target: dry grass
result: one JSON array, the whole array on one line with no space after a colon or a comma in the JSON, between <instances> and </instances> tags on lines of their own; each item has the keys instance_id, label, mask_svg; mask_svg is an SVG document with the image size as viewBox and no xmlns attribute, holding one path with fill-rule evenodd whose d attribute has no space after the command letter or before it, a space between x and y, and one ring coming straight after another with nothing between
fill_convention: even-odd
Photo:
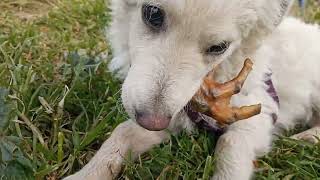
<instances>
[{"instance_id":1,"label":"dry grass","mask_svg":"<svg viewBox=\"0 0 320 180\"><path fill-rule=\"evenodd\" d=\"M4 10L3 13L13 14L16 18L23 20L21 21L31 21L36 19L47 15L50 10L54 7L56 7L57 1L55 0L2 0L0 3L0 9Z\"/></svg>"},{"instance_id":2,"label":"dry grass","mask_svg":"<svg viewBox=\"0 0 320 180\"><path fill-rule=\"evenodd\" d=\"M76 171L86 164L116 126L127 118L119 99L120 83L111 76L106 70L107 61L112 57L105 39L104 30L111 18L103 0L0 0L0 179L58 179ZM197 132L191 135L183 133L177 137L173 136L169 142L163 144L140 156L138 163L129 158L119 179L207 179L213 174L215 161L213 157L216 137L204 132ZM320 145L315 146L283 137L274 143L273 151L259 160L259 168L256 173L256 179L320 179ZM320 22L319 7L311 0L305 14L306 21ZM295 13L301 12L297 9Z\"/></svg>"}]
</instances>

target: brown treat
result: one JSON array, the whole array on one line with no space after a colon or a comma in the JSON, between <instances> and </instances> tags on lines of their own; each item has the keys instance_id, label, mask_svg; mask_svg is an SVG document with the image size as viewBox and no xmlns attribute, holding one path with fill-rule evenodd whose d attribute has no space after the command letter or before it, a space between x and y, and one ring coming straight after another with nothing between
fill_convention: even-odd
<instances>
[{"instance_id":1,"label":"brown treat","mask_svg":"<svg viewBox=\"0 0 320 180\"><path fill-rule=\"evenodd\" d=\"M207 115L218 121L219 124L224 125L228 125L240 120L244 120L259 114L261 113L261 104L239 107L230 107L230 101L232 96L239 93L252 68L253 64L250 59L246 59L243 67L241 71L236 78L228 82L224 83L219 83L214 80L213 72L211 72L206 76L202 85L200 89L192 99L191 104L193 109L199 112Z\"/></svg>"}]
</instances>

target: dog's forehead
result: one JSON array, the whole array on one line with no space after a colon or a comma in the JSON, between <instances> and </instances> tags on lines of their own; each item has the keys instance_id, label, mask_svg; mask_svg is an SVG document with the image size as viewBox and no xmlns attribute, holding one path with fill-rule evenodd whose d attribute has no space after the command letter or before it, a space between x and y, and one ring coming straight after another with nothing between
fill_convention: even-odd
<instances>
[{"instance_id":1,"label":"dog's forehead","mask_svg":"<svg viewBox=\"0 0 320 180\"><path fill-rule=\"evenodd\" d=\"M216 36L223 38L225 38L220 36L228 36L235 31L237 25L240 24L238 21L242 21L241 18L244 14L248 14L248 10L252 12L261 0L229 0L227 1L217 0L153 0L151 1L144 1L144 3L150 3L157 4L162 7L168 16L168 20L172 27L177 27L180 32L182 28L186 30L191 34L201 34ZM203 27L200 30L199 27ZM213 36L212 39L216 39Z\"/></svg>"},{"instance_id":2,"label":"dog's forehead","mask_svg":"<svg viewBox=\"0 0 320 180\"><path fill-rule=\"evenodd\" d=\"M184 15L192 13L195 17L204 17L211 16L211 17L215 15L218 16L222 14L227 15L239 13L241 13L241 11L245 11L247 8L251 9L257 6L259 6L263 0L230 0L226 1L218 0L177 0L171 1L173 0L153 0L151 1L144 1L144 3L151 3L158 4L165 8L166 10L170 12L175 13L175 15Z\"/></svg>"}]
</instances>

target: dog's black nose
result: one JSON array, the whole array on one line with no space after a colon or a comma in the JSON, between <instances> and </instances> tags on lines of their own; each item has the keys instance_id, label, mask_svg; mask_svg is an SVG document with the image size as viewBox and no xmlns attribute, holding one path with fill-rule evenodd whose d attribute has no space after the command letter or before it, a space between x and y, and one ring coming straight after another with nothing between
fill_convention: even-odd
<instances>
[{"instance_id":1,"label":"dog's black nose","mask_svg":"<svg viewBox=\"0 0 320 180\"><path fill-rule=\"evenodd\" d=\"M136 122L142 127L148 130L153 131L160 131L165 129L169 126L171 118L170 116L167 116L159 114L144 113L140 112L136 112Z\"/></svg>"}]
</instances>

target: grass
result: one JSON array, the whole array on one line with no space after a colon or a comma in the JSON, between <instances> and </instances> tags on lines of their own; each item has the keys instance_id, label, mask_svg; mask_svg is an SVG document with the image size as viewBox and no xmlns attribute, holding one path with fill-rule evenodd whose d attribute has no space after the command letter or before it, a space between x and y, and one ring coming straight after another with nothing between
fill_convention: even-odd
<instances>
[{"instance_id":1,"label":"grass","mask_svg":"<svg viewBox=\"0 0 320 180\"><path fill-rule=\"evenodd\" d=\"M113 78L111 74L106 71L106 66L111 56L110 49L104 38L105 27L110 20L108 7L103 0L1 0L0 5L0 173L1 179L59 179L78 170L90 160L104 140L108 138L113 129L127 118L120 101L120 82ZM190 135L183 133L167 142L140 156L137 162L129 158L119 179L208 179L214 172L214 149L216 137L201 131ZM256 179L320 179L320 145L312 145L282 137L274 143L272 152L259 160L259 166L256 171ZM311 4L306 12L306 20L319 23L320 18L319 7Z\"/></svg>"}]
</instances>

